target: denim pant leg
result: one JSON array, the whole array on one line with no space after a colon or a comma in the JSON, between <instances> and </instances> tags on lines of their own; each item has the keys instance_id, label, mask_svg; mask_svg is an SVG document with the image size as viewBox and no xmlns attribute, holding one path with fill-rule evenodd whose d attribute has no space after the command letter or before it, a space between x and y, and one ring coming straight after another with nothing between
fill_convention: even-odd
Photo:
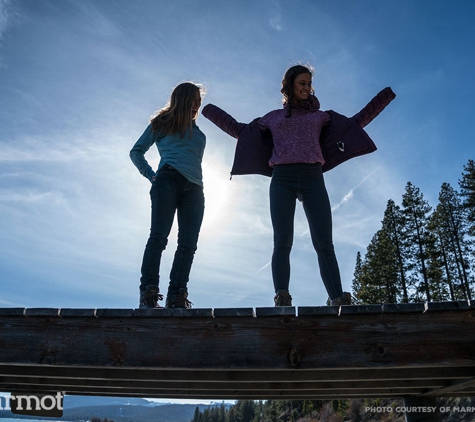
<instances>
[{"instance_id":1,"label":"denim pant leg","mask_svg":"<svg viewBox=\"0 0 475 422\"><path fill-rule=\"evenodd\" d=\"M192 264L197 245L200 230L204 214L204 200L203 187L187 181L184 188L177 208L178 232L177 250L176 250L170 274L170 283L168 293L177 294L179 289L187 287Z\"/></svg>"},{"instance_id":2,"label":"denim pant leg","mask_svg":"<svg viewBox=\"0 0 475 422\"><path fill-rule=\"evenodd\" d=\"M151 201L151 227L149 239L146 245L141 268L140 290L145 291L147 285L159 286L159 274L162 252L166 247L169 234L172 226L181 188L176 184L176 176L177 172L173 170L162 169L158 174L156 179L153 183L150 191Z\"/></svg>"},{"instance_id":3,"label":"denim pant leg","mask_svg":"<svg viewBox=\"0 0 475 422\"><path fill-rule=\"evenodd\" d=\"M321 276L327 292L331 300L342 295L342 288L340 274L332 239L332 220L331 209L328 194L324 182L321 166L317 165L316 170L310 177L302 174L300 184L303 206L309 225L313 245L317 253Z\"/></svg>"},{"instance_id":4,"label":"denim pant leg","mask_svg":"<svg viewBox=\"0 0 475 422\"><path fill-rule=\"evenodd\" d=\"M288 290L290 278L290 255L293 242L294 230L294 219L296 203L296 194L291 182L279 169L275 169L270 186L270 209L273 232L274 244L272 258L272 274L275 292L279 290Z\"/></svg>"}]
</instances>

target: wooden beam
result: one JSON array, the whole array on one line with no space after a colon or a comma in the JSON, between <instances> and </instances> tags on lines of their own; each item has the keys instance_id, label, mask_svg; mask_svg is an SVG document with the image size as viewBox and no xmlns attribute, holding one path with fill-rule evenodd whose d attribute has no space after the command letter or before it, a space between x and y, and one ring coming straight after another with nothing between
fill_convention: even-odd
<instances>
[{"instance_id":1,"label":"wooden beam","mask_svg":"<svg viewBox=\"0 0 475 422\"><path fill-rule=\"evenodd\" d=\"M442 390L447 384L447 380L441 379L435 380L430 379L426 380L387 380L371 381L367 380L300 382L246 382L234 383L191 381L186 383L188 390L209 390L224 391L228 390L233 391L262 390L260 391L277 390L288 391L317 389L325 390L358 389L399 389L413 388ZM89 388L105 387L115 389L142 389L166 391L178 390L183 387L183 382L177 381L155 381L125 380L59 378L36 377L26 376L12 377L0 376L0 385L15 385L19 388L32 386L53 389L59 386L66 389L78 386ZM459 385L466 387L465 382Z\"/></svg>"},{"instance_id":2,"label":"wooden beam","mask_svg":"<svg viewBox=\"0 0 475 422\"><path fill-rule=\"evenodd\" d=\"M64 391L68 394L132 396L139 397L230 399L235 398L365 398L422 396L473 395L475 374L475 308L467 302L449 302L438 304L393 304L337 307L202 309L181 310L6 308L0 309L0 391L50 392Z\"/></svg>"},{"instance_id":3,"label":"wooden beam","mask_svg":"<svg viewBox=\"0 0 475 422\"><path fill-rule=\"evenodd\" d=\"M475 366L426 366L422 367L408 366L371 369L359 368L334 369L278 370L255 370L233 369L226 370L213 368L200 370L191 370L185 367L177 368L145 368L109 367L42 365L0 364L0 376L34 376L53 379L58 377L105 380L150 380L156 382L168 382L172 380L183 382L191 382L198 380L202 382L236 383L299 382L347 381L350 379L375 381L443 379L449 381L455 379L466 380L475 377Z\"/></svg>"},{"instance_id":4,"label":"wooden beam","mask_svg":"<svg viewBox=\"0 0 475 422\"><path fill-rule=\"evenodd\" d=\"M431 390L426 393L421 395L428 396L453 395L463 391L469 392L468 391L475 393L475 377L470 379L463 380L461 381L457 380L453 380L450 384L443 387L438 388L434 390Z\"/></svg>"}]
</instances>

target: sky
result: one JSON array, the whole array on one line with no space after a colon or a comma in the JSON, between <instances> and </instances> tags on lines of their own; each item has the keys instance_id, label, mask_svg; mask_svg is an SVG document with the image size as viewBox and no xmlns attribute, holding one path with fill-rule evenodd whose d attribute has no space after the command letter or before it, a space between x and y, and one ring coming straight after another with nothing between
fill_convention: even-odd
<instances>
[{"instance_id":1,"label":"sky","mask_svg":"<svg viewBox=\"0 0 475 422\"><path fill-rule=\"evenodd\" d=\"M150 184L131 163L128 152L147 126L150 116L166 103L174 86L184 81L194 81L207 87L203 105L214 103L244 123L281 106L280 82L287 68L300 62L315 67L313 84L323 109L353 116L382 89L389 85L398 96L366 129L379 149L375 152L349 161L324 174L333 210L334 243L345 290L350 291L358 250L364 255L371 238L380 227L388 199L400 204L407 182L412 182L434 208L442 182L457 188L465 163L474 158L473 133L475 43L475 4L470 0L441 1L437 0L337 0L332 2L316 0L172 0L0 0L0 274L1 284L0 307L137 308L141 259L150 229ZM272 240L268 193L270 179L263 176L229 176L236 141L200 115L196 123L208 138L203 164L206 211L188 287L195 308L272 307L274 294L270 268ZM324 306L327 300L301 204L296 211L290 290L295 306ZM162 288L165 292L176 243L177 228L175 224L162 260ZM160 158L154 146L145 157L155 169Z\"/></svg>"},{"instance_id":2,"label":"sky","mask_svg":"<svg viewBox=\"0 0 475 422\"><path fill-rule=\"evenodd\" d=\"M186 80L203 84L208 90L202 104L215 103L244 124L281 106L280 82L288 67L301 63L315 67L313 84L323 109L353 116L387 85L393 89L397 97L366 129L379 149L372 154L351 160L324 174L333 210L334 242L344 289L350 292L357 252L363 253L380 225L388 199L400 204L407 182L412 182L434 208L442 182L457 188L465 163L474 158L473 133L475 43L475 4L470 0L359 0L239 0L0 0L0 307L133 308L138 306L139 269L150 225L150 183L137 172L128 153L149 122L149 117L166 103L174 86ZM274 293L269 264L273 247L268 195L270 179L263 176L229 176L236 142L200 115L197 123L208 139L203 165L206 202L205 217L188 288L195 308L261 307L272 306ZM327 300L302 207L297 206L290 289L295 306L323 306ZM178 232L175 224L162 260L162 290L166 288ZM159 155L154 146L145 157L155 169L158 165Z\"/></svg>"}]
</instances>

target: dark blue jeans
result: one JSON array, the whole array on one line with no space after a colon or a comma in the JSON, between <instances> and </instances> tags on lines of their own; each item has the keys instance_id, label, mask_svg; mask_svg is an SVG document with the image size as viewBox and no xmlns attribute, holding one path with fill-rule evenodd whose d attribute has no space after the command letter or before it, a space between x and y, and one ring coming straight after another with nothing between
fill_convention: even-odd
<instances>
[{"instance_id":1,"label":"dark blue jeans","mask_svg":"<svg viewBox=\"0 0 475 422\"><path fill-rule=\"evenodd\" d=\"M170 281L168 293L178 293L179 288L186 288L195 252L197 248L197 244L204 213L204 200L203 187L191 182L169 165L165 165L160 171L152 185L150 192L152 206L150 235L145 250L141 269L140 290L145 291L147 285L159 286L159 273L162 253L166 246L176 212L178 223L178 237L177 246L170 274Z\"/></svg>"},{"instance_id":2,"label":"dark blue jeans","mask_svg":"<svg viewBox=\"0 0 475 422\"><path fill-rule=\"evenodd\" d=\"M330 299L342 296L342 288L339 270L332 239L332 220L330 204L323 177L321 165L317 164L294 164L278 165L274 167L270 189L270 206L271 216L274 233L274 246L272 258L272 271L275 290L288 290L290 278L290 254L293 242L294 228L294 217L297 198L301 200L308 222L313 245L317 253L321 276Z\"/></svg>"}]
</instances>

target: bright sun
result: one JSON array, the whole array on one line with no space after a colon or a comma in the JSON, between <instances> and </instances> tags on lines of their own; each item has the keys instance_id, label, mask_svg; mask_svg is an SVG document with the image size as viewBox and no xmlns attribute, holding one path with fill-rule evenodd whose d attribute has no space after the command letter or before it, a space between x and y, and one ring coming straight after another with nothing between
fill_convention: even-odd
<instances>
[{"instance_id":1,"label":"bright sun","mask_svg":"<svg viewBox=\"0 0 475 422\"><path fill-rule=\"evenodd\" d=\"M226 216L225 207L227 203L229 188L229 170L225 169L222 165L207 162L203 167L204 190L205 198L205 212L203 224L210 224L214 226L220 222Z\"/></svg>"}]
</instances>

